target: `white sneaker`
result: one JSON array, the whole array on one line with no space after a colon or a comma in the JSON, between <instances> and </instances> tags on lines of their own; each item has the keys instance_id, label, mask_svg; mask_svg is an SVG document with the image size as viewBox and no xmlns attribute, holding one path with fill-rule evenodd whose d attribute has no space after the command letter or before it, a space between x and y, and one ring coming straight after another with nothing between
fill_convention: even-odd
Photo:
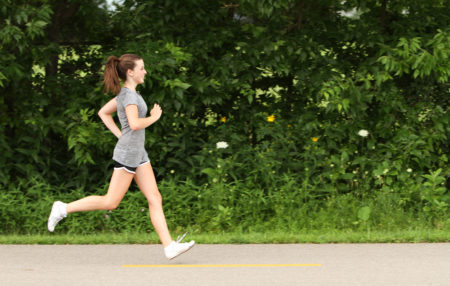
<instances>
[{"instance_id":1,"label":"white sneaker","mask_svg":"<svg viewBox=\"0 0 450 286\"><path fill-rule=\"evenodd\" d=\"M164 248L164 250L165 254L168 259L172 259L187 251L192 248L195 244L195 241L191 241L187 243L181 243L181 240L186 236L186 232L181 238L179 237L178 236L177 241L172 241L171 244Z\"/></svg>"},{"instance_id":2,"label":"white sneaker","mask_svg":"<svg viewBox=\"0 0 450 286\"><path fill-rule=\"evenodd\" d=\"M54 201L52 208L48 221L48 231L53 232L55 227L58 223L60 221L64 218L67 217L66 206L67 204L64 203L60 201L56 201L55 203Z\"/></svg>"}]
</instances>

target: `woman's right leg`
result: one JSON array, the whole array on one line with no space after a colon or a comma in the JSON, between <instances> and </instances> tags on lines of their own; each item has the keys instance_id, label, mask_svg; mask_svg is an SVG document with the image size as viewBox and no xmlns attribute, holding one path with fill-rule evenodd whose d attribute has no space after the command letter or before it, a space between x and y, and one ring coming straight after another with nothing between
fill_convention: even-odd
<instances>
[{"instance_id":1,"label":"woman's right leg","mask_svg":"<svg viewBox=\"0 0 450 286\"><path fill-rule=\"evenodd\" d=\"M151 164L149 162L138 167L136 171L135 181L140 189L147 199L149 204L149 211L151 220L154 227L159 236L164 247L164 251L167 258L172 259L192 248L196 242L193 241L185 243L181 243L181 239L175 242L171 238L165 218L162 203L162 198L157 186L156 180L154 174Z\"/></svg>"},{"instance_id":2,"label":"woman's right leg","mask_svg":"<svg viewBox=\"0 0 450 286\"><path fill-rule=\"evenodd\" d=\"M67 204L66 210L68 214L69 213L97 210L111 210L117 208L117 207L123 198L129 187L133 179L134 174L128 172L122 169L118 170L114 170L111 179L107 194L103 196L89 196L84 198Z\"/></svg>"},{"instance_id":3,"label":"woman's right leg","mask_svg":"<svg viewBox=\"0 0 450 286\"><path fill-rule=\"evenodd\" d=\"M155 229L159 236L162 243L164 247L168 246L172 241L168 228L165 217L162 205L162 197L158 189L155 176L150 162L147 163L138 167L136 171L135 180L139 188L146 198L148 202L150 218Z\"/></svg>"}]
</instances>

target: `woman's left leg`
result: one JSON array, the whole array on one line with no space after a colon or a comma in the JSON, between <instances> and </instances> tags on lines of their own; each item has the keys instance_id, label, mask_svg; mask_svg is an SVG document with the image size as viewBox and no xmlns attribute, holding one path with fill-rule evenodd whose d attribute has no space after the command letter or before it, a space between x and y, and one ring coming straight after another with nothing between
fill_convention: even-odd
<instances>
[{"instance_id":1,"label":"woman's left leg","mask_svg":"<svg viewBox=\"0 0 450 286\"><path fill-rule=\"evenodd\" d=\"M151 221L156 231L157 232L164 247L167 247L172 241L168 228L162 206L162 197L158 189L156 181L152 167L149 161L149 163L139 166L136 171L134 178L139 188L144 195L147 199L149 206L149 210Z\"/></svg>"}]
</instances>

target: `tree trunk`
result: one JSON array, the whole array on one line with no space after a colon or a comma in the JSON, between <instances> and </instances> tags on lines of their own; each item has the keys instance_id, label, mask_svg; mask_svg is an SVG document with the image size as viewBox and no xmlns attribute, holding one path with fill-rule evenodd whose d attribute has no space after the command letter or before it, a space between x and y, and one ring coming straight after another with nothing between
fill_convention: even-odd
<instances>
[{"instance_id":1,"label":"tree trunk","mask_svg":"<svg viewBox=\"0 0 450 286\"><path fill-rule=\"evenodd\" d=\"M69 4L67 0L61 0L56 3L54 10L54 15L52 20L52 24L48 31L48 37L51 42L56 44L56 48L53 52L54 54L50 56L50 61L45 68L47 77L56 75L58 71L58 67L59 45L63 39L62 40L61 28L65 25L70 22L71 18L77 13L80 7L81 3L77 2Z\"/></svg>"},{"instance_id":2,"label":"tree trunk","mask_svg":"<svg viewBox=\"0 0 450 286\"><path fill-rule=\"evenodd\" d=\"M386 32L387 30L387 16L386 12L387 8L387 4L388 0L383 0L381 6L380 23L382 30L382 32Z\"/></svg>"}]
</instances>

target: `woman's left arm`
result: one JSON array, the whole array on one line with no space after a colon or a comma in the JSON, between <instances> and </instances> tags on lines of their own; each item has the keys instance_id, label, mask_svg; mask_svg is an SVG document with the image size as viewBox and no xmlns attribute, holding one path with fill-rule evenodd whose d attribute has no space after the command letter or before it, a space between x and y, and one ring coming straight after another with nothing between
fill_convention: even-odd
<instances>
[{"instance_id":1,"label":"woman's left arm","mask_svg":"<svg viewBox=\"0 0 450 286\"><path fill-rule=\"evenodd\" d=\"M99 117L100 117L107 128L119 139L121 135L121 131L116 124L114 120L112 115L117 111L117 103L115 98L113 98L100 109L98 113Z\"/></svg>"}]
</instances>

